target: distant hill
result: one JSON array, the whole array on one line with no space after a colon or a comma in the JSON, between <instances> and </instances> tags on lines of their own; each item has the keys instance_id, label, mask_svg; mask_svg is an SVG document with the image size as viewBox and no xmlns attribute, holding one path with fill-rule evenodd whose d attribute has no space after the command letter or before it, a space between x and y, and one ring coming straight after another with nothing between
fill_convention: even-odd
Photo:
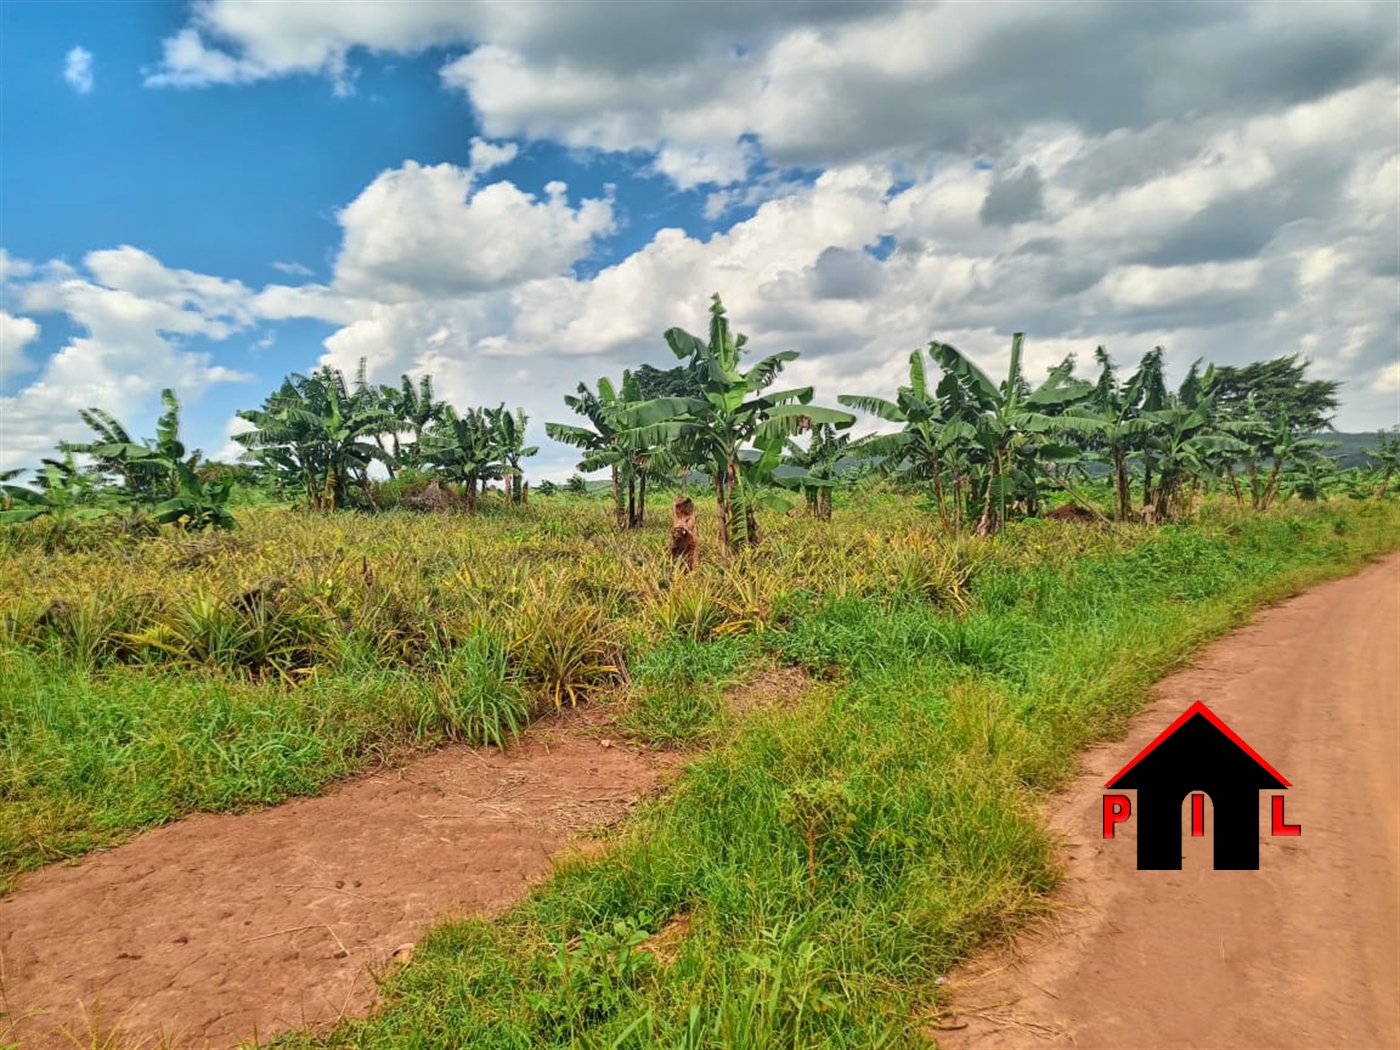
<instances>
[{"instance_id":1,"label":"distant hill","mask_svg":"<svg viewBox=\"0 0 1400 1050\"><path fill-rule=\"evenodd\" d=\"M1328 455L1336 457L1339 469L1348 469L1352 467L1366 467L1371 465L1362 452L1367 449L1374 449L1377 445L1377 436L1375 432L1352 433L1339 433L1315 433L1312 437L1325 442L1334 443L1339 447L1327 450Z\"/></svg>"}]
</instances>

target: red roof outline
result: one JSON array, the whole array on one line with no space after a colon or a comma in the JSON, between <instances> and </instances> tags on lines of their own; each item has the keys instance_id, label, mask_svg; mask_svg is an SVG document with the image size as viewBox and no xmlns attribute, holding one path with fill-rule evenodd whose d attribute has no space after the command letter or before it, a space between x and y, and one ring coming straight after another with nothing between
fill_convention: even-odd
<instances>
[{"instance_id":1,"label":"red roof outline","mask_svg":"<svg viewBox=\"0 0 1400 1050\"><path fill-rule=\"evenodd\" d=\"M1111 788L1131 770L1196 714L1201 714L1214 726L1225 734L1227 738L1282 783L1285 788L1292 787L1290 783L1252 748L1232 730L1201 701L1197 701L1113 777L1105 786Z\"/></svg>"}]
</instances>

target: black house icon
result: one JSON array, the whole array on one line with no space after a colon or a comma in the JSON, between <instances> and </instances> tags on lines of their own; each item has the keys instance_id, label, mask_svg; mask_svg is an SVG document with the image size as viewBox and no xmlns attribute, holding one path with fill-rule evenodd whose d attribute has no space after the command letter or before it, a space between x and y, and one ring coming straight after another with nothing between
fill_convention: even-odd
<instances>
[{"instance_id":1,"label":"black house icon","mask_svg":"<svg viewBox=\"0 0 1400 1050\"><path fill-rule=\"evenodd\" d=\"M1179 870L1182 865L1182 804L1188 792L1204 792L1212 799L1214 822L1214 865L1215 869L1258 870L1260 850L1259 793L1262 789L1290 787L1290 783L1203 704L1198 701L1111 779L1105 786L1138 790L1138 868L1142 870Z\"/></svg>"}]
</instances>

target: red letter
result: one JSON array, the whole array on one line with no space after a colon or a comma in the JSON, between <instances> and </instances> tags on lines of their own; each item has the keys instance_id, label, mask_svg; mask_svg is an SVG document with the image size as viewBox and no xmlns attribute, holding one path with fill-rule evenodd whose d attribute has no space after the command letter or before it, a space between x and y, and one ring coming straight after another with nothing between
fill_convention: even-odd
<instances>
[{"instance_id":1,"label":"red letter","mask_svg":"<svg viewBox=\"0 0 1400 1050\"><path fill-rule=\"evenodd\" d=\"M1276 836L1299 836L1301 832L1301 825L1289 825L1285 823L1284 804L1284 796L1275 794L1272 798L1272 834Z\"/></svg>"},{"instance_id":2,"label":"red letter","mask_svg":"<svg viewBox=\"0 0 1400 1050\"><path fill-rule=\"evenodd\" d=\"M1114 825L1128 819L1131 814L1131 806L1130 799L1125 795L1103 795L1103 837L1111 840L1114 836Z\"/></svg>"},{"instance_id":3,"label":"red letter","mask_svg":"<svg viewBox=\"0 0 1400 1050\"><path fill-rule=\"evenodd\" d=\"M1191 836L1196 837L1202 837L1204 833L1204 794L1196 793L1191 796Z\"/></svg>"}]
</instances>

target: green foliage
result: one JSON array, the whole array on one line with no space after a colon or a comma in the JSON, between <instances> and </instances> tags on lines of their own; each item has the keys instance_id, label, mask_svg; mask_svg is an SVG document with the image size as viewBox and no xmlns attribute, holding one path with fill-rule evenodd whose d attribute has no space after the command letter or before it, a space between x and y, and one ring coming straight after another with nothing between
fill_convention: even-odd
<instances>
[{"instance_id":1,"label":"green foliage","mask_svg":"<svg viewBox=\"0 0 1400 1050\"><path fill-rule=\"evenodd\" d=\"M1224 366L1216 368L1205 388L1212 397L1222 420L1262 419L1268 426L1299 434L1308 434L1325 429L1339 404L1338 392L1341 385L1338 381L1305 379L1307 363L1294 354L1238 367Z\"/></svg>"},{"instance_id":2,"label":"green foliage","mask_svg":"<svg viewBox=\"0 0 1400 1050\"><path fill-rule=\"evenodd\" d=\"M812 406L812 387L769 391L785 365L800 356L794 351L784 351L753 363L746 371L740 368L747 337L732 334L719 294L713 295L708 342L678 328L669 329L664 336L675 357L687 361L686 371L698 381L701 396L659 398L629 405L620 415L630 442L647 446L658 445L674 448L680 464L705 470L714 485L720 517L719 546L724 555L751 545L758 540L755 506L769 498L766 491L780 462L788 438L824 423L841 430L852 425L855 416L834 409Z\"/></svg>"},{"instance_id":3,"label":"green foliage","mask_svg":"<svg viewBox=\"0 0 1400 1050\"><path fill-rule=\"evenodd\" d=\"M444 408L440 419L425 433L422 443L422 461L435 469L438 475L446 481L460 483L468 511L475 513L479 487L484 479L500 475L505 466L500 448L493 433L491 418L484 409L470 409L461 414L450 406Z\"/></svg>"},{"instance_id":4,"label":"green foliage","mask_svg":"<svg viewBox=\"0 0 1400 1050\"><path fill-rule=\"evenodd\" d=\"M937 977L980 943L1040 907L1053 879L1048 838L1033 817L1035 801L1072 772L1075 750L1115 732L1140 704L1151 682L1201 643L1297 585L1340 573L1396 542L1394 503L1300 504L1256 515L1217 499L1203 505L1196 524L1157 529L1014 520L986 541L926 530L926 516L908 500L872 494L841 532L804 518L777 518L764 545L727 565L659 579L655 537L596 528L596 505L560 494L540 518L528 507L452 529L406 514L336 519L251 509L238 533L184 536L168 531L125 562L101 553L9 551L0 568L0 878L90 849L194 809L233 809L315 791L373 759L450 739L505 741L535 702L567 697L654 706L636 727L662 744L710 740L662 798L642 804L604 853L561 863L553 879L501 919L448 924L431 932L411 962L385 985L381 1011L322 1036L287 1034L282 1047L519 1046L913 1046ZM726 690L776 659L806 668L817 681L716 731ZM691 588L707 594L736 634L674 632L660 603ZM930 586L902 554L944 551L958 587ZM632 684L597 663L625 661ZM586 606L576 625L562 614Z\"/></svg>"},{"instance_id":5,"label":"green foliage","mask_svg":"<svg viewBox=\"0 0 1400 1050\"><path fill-rule=\"evenodd\" d=\"M259 461L280 473L285 484L300 482L309 505L320 510L346 506L349 480L357 478L363 490L369 490L368 466L372 461L388 459L388 454L373 439L394 427L395 418L364 378L364 361L353 391L341 371L326 366L308 376L297 373L285 379L280 389L268 398L261 409L238 412L238 416L253 427L233 437Z\"/></svg>"},{"instance_id":6,"label":"green foliage","mask_svg":"<svg viewBox=\"0 0 1400 1050\"><path fill-rule=\"evenodd\" d=\"M538 1030L558 1041L572 1041L597 1024L617 1018L638 1001L637 986L655 965L654 954L639 949L648 939L651 917L645 914L613 921L610 929L600 931L584 930L573 945L561 938L538 958L538 979L546 990L526 994L536 1013Z\"/></svg>"},{"instance_id":7,"label":"green foliage","mask_svg":"<svg viewBox=\"0 0 1400 1050\"><path fill-rule=\"evenodd\" d=\"M588 421L588 427L557 423L546 423L546 433L553 439L583 450L585 454L578 469L590 472L603 469L610 470L614 519L619 528L636 529L644 525L648 482L659 480L676 467L679 462L671 447L648 432L631 429L635 424L635 413L644 400L643 388L631 372L624 370L620 387L616 387L606 378L599 378L596 393L580 382L575 395L564 396L565 404ZM652 384L665 386L669 375L652 369Z\"/></svg>"},{"instance_id":8,"label":"green foliage","mask_svg":"<svg viewBox=\"0 0 1400 1050\"><path fill-rule=\"evenodd\" d=\"M434 682L435 695L444 733L448 739L504 747L508 739L515 739L528 721L530 709L517 672L512 665L508 648L486 629L479 628L437 656L438 679Z\"/></svg>"}]
</instances>

